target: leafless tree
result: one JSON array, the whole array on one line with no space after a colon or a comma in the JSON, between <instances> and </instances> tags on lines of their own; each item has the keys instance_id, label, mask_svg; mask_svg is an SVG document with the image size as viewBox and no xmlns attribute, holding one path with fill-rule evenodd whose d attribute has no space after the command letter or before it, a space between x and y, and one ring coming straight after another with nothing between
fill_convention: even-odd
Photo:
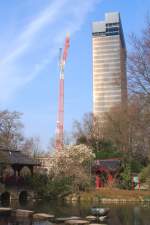
<instances>
[{"instance_id":1,"label":"leafless tree","mask_svg":"<svg viewBox=\"0 0 150 225\"><path fill-rule=\"evenodd\" d=\"M136 93L136 98L138 101L132 108L133 114L129 124L130 129L129 131L135 136L131 139L132 135L129 135L130 139L129 144L130 142L130 148L135 149L139 149L139 152L150 154L148 150L150 149L150 140L149 142L150 136L150 15L148 15L146 19L145 27L142 31L140 37L133 34L130 37L130 43L132 48L128 56L128 72L129 87L134 96ZM127 115L131 117L131 113L130 109Z\"/></svg>"},{"instance_id":2,"label":"leafless tree","mask_svg":"<svg viewBox=\"0 0 150 225\"><path fill-rule=\"evenodd\" d=\"M116 107L111 110L110 111L107 115L107 121L105 125L105 139L109 138L114 144L117 148L118 150L123 151L127 154L127 157L131 156L132 157L140 157L144 158L149 157L150 151L150 128L149 124L150 110L148 106L143 108L142 105L142 101L139 96L132 96L132 97L129 101L128 106L129 107L125 109Z\"/></svg>"},{"instance_id":3,"label":"leafless tree","mask_svg":"<svg viewBox=\"0 0 150 225\"><path fill-rule=\"evenodd\" d=\"M3 148L7 148L16 149L20 147L21 143L22 143L24 138L22 132L23 124L22 124L20 119L21 117L21 113L15 112L17 111L11 112L7 111L9 110L3 110L5 111L0 111L0 146Z\"/></svg>"},{"instance_id":4,"label":"leafless tree","mask_svg":"<svg viewBox=\"0 0 150 225\"><path fill-rule=\"evenodd\" d=\"M82 120L81 122L77 121L74 122L74 125L73 134L76 144L85 144L91 147L96 151L99 151L100 149L100 144L103 139L103 123L100 119L100 118L91 113L87 114L84 115Z\"/></svg>"},{"instance_id":5,"label":"leafless tree","mask_svg":"<svg viewBox=\"0 0 150 225\"><path fill-rule=\"evenodd\" d=\"M73 138L71 133L64 131L64 146L67 145L73 144L74 142ZM56 140L56 136L54 136L50 138L49 143L47 148L49 153L50 152L51 153L55 151L55 146L56 142L55 144Z\"/></svg>"},{"instance_id":6,"label":"leafless tree","mask_svg":"<svg viewBox=\"0 0 150 225\"><path fill-rule=\"evenodd\" d=\"M29 155L35 158L36 158L43 155L44 154L45 154L43 150L42 149L40 142L40 138L38 137L30 137L32 138L27 138L25 139L23 144L22 145L21 149L24 154Z\"/></svg>"},{"instance_id":7,"label":"leafless tree","mask_svg":"<svg viewBox=\"0 0 150 225\"><path fill-rule=\"evenodd\" d=\"M130 90L135 93L141 94L144 96L148 97L148 98L150 102L150 17L147 17L145 28L143 29L141 33L142 33L140 37L135 36L137 35L132 34L130 37L130 42L132 49L131 48L131 53L129 53L128 58L129 84Z\"/></svg>"}]
</instances>

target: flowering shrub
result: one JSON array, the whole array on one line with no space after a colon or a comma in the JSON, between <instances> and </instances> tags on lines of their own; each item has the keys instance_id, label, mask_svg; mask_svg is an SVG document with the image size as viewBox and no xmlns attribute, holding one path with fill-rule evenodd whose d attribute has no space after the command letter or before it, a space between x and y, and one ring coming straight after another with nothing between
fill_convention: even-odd
<instances>
[{"instance_id":1,"label":"flowering shrub","mask_svg":"<svg viewBox=\"0 0 150 225\"><path fill-rule=\"evenodd\" d=\"M60 178L60 179L63 177L67 177L70 184L72 188L72 191L77 191L86 189L89 187L90 183L91 175L90 177L91 171L91 163L94 158L94 155L91 149L84 145L77 145L73 146L69 145L71 146L65 146L64 149L59 152L55 152L51 157L50 160L49 173L49 177L54 180Z\"/></svg>"}]
</instances>

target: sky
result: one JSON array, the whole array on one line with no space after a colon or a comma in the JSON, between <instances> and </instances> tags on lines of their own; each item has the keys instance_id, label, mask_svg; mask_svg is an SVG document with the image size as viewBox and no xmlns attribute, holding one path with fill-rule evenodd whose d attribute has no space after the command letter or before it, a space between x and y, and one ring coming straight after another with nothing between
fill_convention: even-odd
<instances>
[{"instance_id":1,"label":"sky","mask_svg":"<svg viewBox=\"0 0 150 225\"><path fill-rule=\"evenodd\" d=\"M24 125L24 135L27 137L39 137L44 149L48 146L50 138L54 137L56 129L57 112L58 106L59 71L58 64L59 52L59 48L63 47L66 33L70 32L70 44L69 53L65 69L65 132L72 132L74 120L81 120L84 114L92 111L92 21L104 20L104 16L105 12L120 12L128 52L130 48L129 43L129 34L132 32L139 35L144 26L146 16L150 8L150 0L53 0L0 0L0 80L0 110L6 109L23 113L22 118Z\"/></svg>"}]
</instances>

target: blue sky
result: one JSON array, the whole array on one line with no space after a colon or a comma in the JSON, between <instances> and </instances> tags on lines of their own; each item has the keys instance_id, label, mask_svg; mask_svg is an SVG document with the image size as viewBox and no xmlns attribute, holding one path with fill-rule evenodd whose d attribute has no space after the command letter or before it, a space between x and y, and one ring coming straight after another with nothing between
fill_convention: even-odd
<instances>
[{"instance_id":1,"label":"blue sky","mask_svg":"<svg viewBox=\"0 0 150 225\"><path fill-rule=\"evenodd\" d=\"M138 34L144 25L145 17L150 7L150 0L67 0L0 0L0 88L0 109L16 110L23 113L23 121L25 125L24 133L27 137L32 136L39 136L44 147L47 146L50 138L55 135L55 131L58 105L58 87L59 77L58 60L59 48L63 46L66 32L70 32L71 40L68 59L65 69L65 130L70 132L74 119L80 120L84 113L92 111L92 64L91 33L92 21L103 20L105 12L114 11L120 11L127 48L129 48L128 41L128 35L132 32Z\"/></svg>"}]
</instances>

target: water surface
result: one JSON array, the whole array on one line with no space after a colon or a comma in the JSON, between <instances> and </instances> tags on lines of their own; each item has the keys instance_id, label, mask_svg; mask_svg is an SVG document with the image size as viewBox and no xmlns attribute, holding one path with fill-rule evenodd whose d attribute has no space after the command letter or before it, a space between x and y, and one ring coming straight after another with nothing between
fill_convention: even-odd
<instances>
[{"instance_id":1,"label":"water surface","mask_svg":"<svg viewBox=\"0 0 150 225\"><path fill-rule=\"evenodd\" d=\"M115 204L111 205L107 205L95 203L86 202L80 203L68 203L61 201L43 201L31 202L31 201L26 204L22 205L18 205L18 203L14 202L10 203L13 208L20 208L25 209L32 210L36 212L42 212L46 213L53 214L57 217L79 216L82 218L91 214L90 208L93 207L109 207L110 209L109 217L107 221L104 223L100 223L102 224L115 225L150 225L150 205L148 204L137 205L131 204L117 205ZM48 225L52 224L46 221L41 221L35 222L30 219L17 218L5 217L0 216L0 225Z\"/></svg>"}]
</instances>

